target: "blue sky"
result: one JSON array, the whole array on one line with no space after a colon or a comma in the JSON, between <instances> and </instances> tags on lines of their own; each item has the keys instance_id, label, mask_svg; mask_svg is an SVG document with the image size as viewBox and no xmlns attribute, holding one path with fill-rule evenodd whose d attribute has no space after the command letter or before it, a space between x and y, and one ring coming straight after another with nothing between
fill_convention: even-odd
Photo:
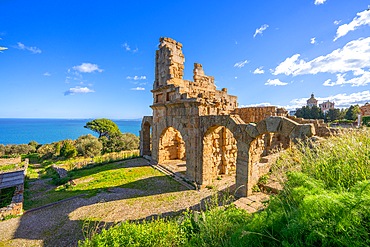
<instances>
[{"instance_id":1,"label":"blue sky","mask_svg":"<svg viewBox=\"0 0 370 247\"><path fill-rule=\"evenodd\" d=\"M132 119L151 114L152 95L150 91L154 80L154 61L159 37L170 37L182 43L185 57L185 79L192 79L193 62L201 63L207 75L214 76L218 88L228 88L229 94L236 95L240 106L275 105L292 109L304 105L312 92L319 101L328 100L334 101L338 107L347 107L351 104L364 104L370 100L370 1L360 0L315 0L191 1L132 1L56 0L50 1L0 0L0 105L0 118L93 118Z\"/></svg>"}]
</instances>

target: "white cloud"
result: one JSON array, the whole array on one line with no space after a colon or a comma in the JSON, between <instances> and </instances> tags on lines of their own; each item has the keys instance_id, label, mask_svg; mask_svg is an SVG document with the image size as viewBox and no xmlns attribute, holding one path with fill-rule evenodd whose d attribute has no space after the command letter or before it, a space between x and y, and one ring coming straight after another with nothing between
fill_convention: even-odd
<instances>
[{"instance_id":1,"label":"white cloud","mask_svg":"<svg viewBox=\"0 0 370 247\"><path fill-rule=\"evenodd\" d=\"M139 80L146 80L146 76L136 76L136 75L132 77L131 76L127 76L126 79L131 80L136 80L134 81Z\"/></svg>"},{"instance_id":2,"label":"white cloud","mask_svg":"<svg viewBox=\"0 0 370 247\"><path fill-rule=\"evenodd\" d=\"M142 91L146 89L142 87L137 87L135 88L131 88L131 90L138 91Z\"/></svg>"},{"instance_id":3,"label":"white cloud","mask_svg":"<svg viewBox=\"0 0 370 247\"><path fill-rule=\"evenodd\" d=\"M96 71L98 72L102 72L103 70L99 68L97 64L86 63L82 63L82 64L78 66L74 66L73 69L82 73L91 73Z\"/></svg>"},{"instance_id":4,"label":"white cloud","mask_svg":"<svg viewBox=\"0 0 370 247\"><path fill-rule=\"evenodd\" d=\"M255 34L253 35L254 39L258 34L262 35L263 31L264 31L270 26L266 24L265 24L260 27L261 28L256 29Z\"/></svg>"},{"instance_id":5,"label":"white cloud","mask_svg":"<svg viewBox=\"0 0 370 247\"><path fill-rule=\"evenodd\" d=\"M263 102L263 103L252 104L248 105L242 105L239 107L259 107L268 106L272 106L271 103L267 102Z\"/></svg>"},{"instance_id":6,"label":"white cloud","mask_svg":"<svg viewBox=\"0 0 370 247\"><path fill-rule=\"evenodd\" d=\"M90 93L95 92L94 90L87 88L89 87L83 87L77 86L73 88L71 88L65 92L64 93L65 96L69 95L80 94Z\"/></svg>"},{"instance_id":7,"label":"white cloud","mask_svg":"<svg viewBox=\"0 0 370 247\"><path fill-rule=\"evenodd\" d=\"M326 80L323 84L325 86L333 86L340 85L349 84L352 86L365 86L370 83L370 72L368 71L364 71L357 77L355 77L348 80L346 80L346 74L337 74L337 79L336 81L332 81L331 79Z\"/></svg>"},{"instance_id":8,"label":"white cloud","mask_svg":"<svg viewBox=\"0 0 370 247\"><path fill-rule=\"evenodd\" d=\"M316 42L316 38L314 37L310 39L310 43L313 44L317 43Z\"/></svg>"},{"instance_id":9,"label":"white cloud","mask_svg":"<svg viewBox=\"0 0 370 247\"><path fill-rule=\"evenodd\" d=\"M323 4L327 1L325 0L315 0L314 4L317 5Z\"/></svg>"},{"instance_id":10,"label":"white cloud","mask_svg":"<svg viewBox=\"0 0 370 247\"><path fill-rule=\"evenodd\" d=\"M133 51L132 49L126 41L123 45L122 43L122 46L126 51L134 53L138 52L138 48L136 47Z\"/></svg>"},{"instance_id":11,"label":"white cloud","mask_svg":"<svg viewBox=\"0 0 370 247\"><path fill-rule=\"evenodd\" d=\"M339 25L341 22L341 20L335 20L334 23L335 25Z\"/></svg>"},{"instance_id":12,"label":"white cloud","mask_svg":"<svg viewBox=\"0 0 370 247\"><path fill-rule=\"evenodd\" d=\"M288 84L288 83L280 81L279 79L268 79L266 83L263 85L274 86L284 86Z\"/></svg>"},{"instance_id":13,"label":"white cloud","mask_svg":"<svg viewBox=\"0 0 370 247\"><path fill-rule=\"evenodd\" d=\"M34 54L38 54L42 52L39 48L35 47L31 47L27 46L20 42L18 42L16 47L14 47L20 50L27 50Z\"/></svg>"},{"instance_id":14,"label":"white cloud","mask_svg":"<svg viewBox=\"0 0 370 247\"><path fill-rule=\"evenodd\" d=\"M336 37L334 39L335 42L338 38L345 36L348 32L356 30L359 27L365 25L370 25L370 11L368 10L367 10L357 13L357 17L354 18L350 23L339 26L336 33Z\"/></svg>"},{"instance_id":15,"label":"white cloud","mask_svg":"<svg viewBox=\"0 0 370 247\"><path fill-rule=\"evenodd\" d=\"M46 76L50 76L52 75L48 72L46 72L42 75Z\"/></svg>"},{"instance_id":16,"label":"white cloud","mask_svg":"<svg viewBox=\"0 0 370 247\"><path fill-rule=\"evenodd\" d=\"M249 61L247 60L243 61L241 61L234 64L234 67L241 68L245 66L245 64L249 63Z\"/></svg>"},{"instance_id":17,"label":"white cloud","mask_svg":"<svg viewBox=\"0 0 370 247\"><path fill-rule=\"evenodd\" d=\"M369 101L370 97L370 90L349 94L339 94L326 97L315 97L319 102L320 103L328 100L335 103L335 107L338 108L346 108L350 106L351 105L359 104L360 106L364 104ZM300 98L291 100L290 103L293 105L285 106L286 109L292 109L299 108L305 105L308 98L308 97L304 98Z\"/></svg>"},{"instance_id":18,"label":"white cloud","mask_svg":"<svg viewBox=\"0 0 370 247\"><path fill-rule=\"evenodd\" d=\"M262 66L257 68L253 71L253 74L264 74L264 71Z\"/></svg>"},{"instance_id":19,"label":"white cloud","mask_svg":"<svg viewBox=\"0 0 370 247\"><path fill-rule=\"evenodd\" d=\"M312 60L307 62L303 59L299 59L300 54L296 54L279 64L272 73L275 75L281 74L297 76L298 75L323 73L342 74L352 72L354 78L345 83L355 86L363 85L367 85L368 69L370 69L370 37L367 38L362 38L348 42L344 47L336 50L326 55L317 57ZM339 80L339 83L334 83L328 80L325 85L332 85L346 84Z\"/></svg>"},{"instance_id":20,"label":"white cloud","mask_svg":"<svg viewBox=\"0 0 370 247\"><path fill-rule=\"evenodd\" d=\"M0 53L2 53L2 51L9 49L6 47L1 47L0 45Z\"/></svg>"}]
</instances>

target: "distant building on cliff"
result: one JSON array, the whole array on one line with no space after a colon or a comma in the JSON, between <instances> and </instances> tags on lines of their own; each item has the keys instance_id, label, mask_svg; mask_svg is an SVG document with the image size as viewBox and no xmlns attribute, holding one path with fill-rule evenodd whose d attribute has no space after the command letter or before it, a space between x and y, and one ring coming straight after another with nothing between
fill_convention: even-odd
<instances>
[{"instance_id":1,"label":"distant building on cliff","mask_svg":"<svg viewBox=\"0 0 370 247\"><path fill-rule=\"evenodd\" d=\"M320 104L319 105L320 108L322 112L326 115L326 114L330 109L334 109L334 104L336 103L332 102L330 102L329 100Z\"/></svg>"},{"instance_id":2,"label":"distant building on cliff","mask_svg":"<svg viewBox=\"0 0 370 247\"><path fill-rule=\"evenodd\" d=\"M317 106L318 101L314 98L314 94L312 93L311 96L312 97L307 100L307 105L310 109L311 108L314 106L318 107Z\"/></svg>"}]
</instances>

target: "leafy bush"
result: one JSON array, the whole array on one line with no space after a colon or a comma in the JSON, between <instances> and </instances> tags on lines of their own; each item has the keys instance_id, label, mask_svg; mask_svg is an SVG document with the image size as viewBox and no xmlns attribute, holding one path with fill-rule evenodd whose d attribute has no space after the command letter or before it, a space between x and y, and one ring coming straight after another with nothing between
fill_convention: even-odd
<instances>
[{"instance_id":1,"label":"leafy bush","mask_svg":"<svg viewBox=\"0 0 370 247\"><path fill-rule=\"evenodd\" d=\"M182 233L180 227L176 222L161 219L150 222L136 223L123 222L119 225L108 230L102 230L101 234L95 235L91 240L87 239L83 242L78 243L81 246L157 246L161 247L170 246L179 246L185 243L186 239Z\"/></svg>"},{"instance_id":2,"label":"leafy bush","mask_svg":"<svg viewBox=\"0 0 370 247\"><path fill-rule=\"evenodd\" d=\"M37 152L41 157L45 159L52 158L56 151L55 146L54 144L46 144L42 145L42 146L38 148Z\"/></svg>"},{"instance_id":3,"label":"leafy bush","mask_svg":"<svg viewBox=\"0 0 370 247\"><path fill-rule=\"evenodd\" d=\"M363 125L368 126L366 127L370 127L370 116L364 116L363 115L362 120Z\"/></svg>"},{"instance_id":4,"label":"leafy bush","mask_svg":"<svg viewBox=\"0 0 370 247\"><path fill-rule=\"evenodd\" d=\"M63 145L60 151L60 156L64 157L65 158L72 158L76 156L77 156L78 153L76 147L74 146L74 142L71 140L65 140L63 143Z\"/></svg>"},{"instance_id":5,"label":"leafy bush","mask_svg":"<svg viewBox=\"0 0 370 247\"><path fill-rule=\"evenodd\" d=\"M115 134L110 136L110 138L104 137L100 138L100 139L103 144L103 153L117 152L121 151L138 149L139 147L139 141L140 143L139 137L131 133L125 133L123 134Z\"/></svg>"},{"instance_id":6,"label":"leafy bush","mask_svg":"<svg viewBox=\"0 0 370 247\"><path fill-rule=\"evenodd\" d=\"M89 135L80 136L76 141L76 148L79 154L85 157L93 157L97 155L101 154L102 147L102 143L99 140L99 139L89 134Z\"/></svg>"},{"instance_id":7,"label":"leafy bush","mask_svg":"<svg viewBox=\"0 0 370 247\"><path fill-rule=\"evenodd\" d=\"M6 145L0 144L0 157L3 156L18 156L20 155L33 153L37 150L36 149L34 146L25 144L21 144L17 145L13 144Z\"/></svg>"}]
</instances>

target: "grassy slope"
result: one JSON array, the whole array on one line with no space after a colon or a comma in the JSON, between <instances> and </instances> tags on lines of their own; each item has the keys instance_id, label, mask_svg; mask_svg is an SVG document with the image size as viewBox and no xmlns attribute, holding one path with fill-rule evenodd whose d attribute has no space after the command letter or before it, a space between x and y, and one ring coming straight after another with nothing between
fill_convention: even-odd
<instances>
[{"instance_id":1,"label":"grassy slope","mask_svg":"<svg viewBox=\"0 0 370 247\"><path fill-rule=\"evenodd\" d=\"M125 223L104 231L79 245L84 246L370 246L370 130L365 130L351 132L343 136L331 138L312 148L302 145L291 149L277 163L276 172L285 171L287 180L283 192L277 196L272 198L267 209L260 213L252 216L231 206L224 208L214 208L201 213L193 212L188 212L180 218L139 223Z\"/></svg>"},{"instance_id":2,"label":"grassy slope","mask_svg":"<svg viewBox=\"0 0 370 247\"><path fill-rule=\"evenodd\" d=\"M161 173L149 166L143 166L133 167L127 166L126 161L118 162L101 165L90 168L85 168L73 170L68 173L69 177L68 179L73 179L77 184L72 186L68 183L58 186L48 185L51 187L45 191L46 187L43 186L36 190L27 190L24 206L26 210L74 196L82 194L87 194L87 196L93 196L100 192L105 191L110 188L117 187L136 189L143 189L143 186L148 186L146 182L145 178L150 177L156 177L159 179L169 179Z\"/></svg>"}]
</instances>

